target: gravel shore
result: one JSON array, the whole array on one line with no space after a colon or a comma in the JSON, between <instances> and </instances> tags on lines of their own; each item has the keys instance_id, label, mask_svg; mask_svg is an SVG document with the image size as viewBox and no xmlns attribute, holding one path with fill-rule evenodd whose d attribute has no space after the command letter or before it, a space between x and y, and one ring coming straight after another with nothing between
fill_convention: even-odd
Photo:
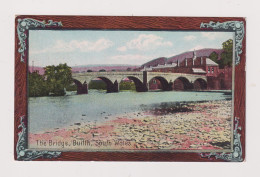
<instances>
[{"instance_id":1,"label":"gravel shore","mask_svg":"<svg viewBox=\"0 0 260 177\"><path fill-rule=\"evenodd\" d=\"M223 100L219 101L180 103L167 106L160 106L140 112L128 113L111 117L103 122L91 122L77 123L67 128L51 130L47 132L34 134L29 134L29 148L43 149L80 150L156 150L160 149L167 150L203 150L230 149L231 143L231 128L232 122L231 115L231 100Z\"/></svg>"}]
</instances>

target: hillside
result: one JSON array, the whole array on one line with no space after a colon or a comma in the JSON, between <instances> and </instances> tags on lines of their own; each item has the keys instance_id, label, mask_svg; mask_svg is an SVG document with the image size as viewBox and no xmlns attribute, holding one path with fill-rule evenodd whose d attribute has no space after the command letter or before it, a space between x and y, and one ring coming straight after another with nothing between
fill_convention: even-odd
<instances>
[{"instance_id":1,"label":"hillside","mask_svg":"<svg viewBox=\"0 0 260 177\"><path fill-rule=\"evenodd\" d=\"M193 57L193 53L194 51L187 51L189 52L185 52L178 55L173 56L168 58L162 57L151 60L152 61L147 62L140 67L142 67L147 66L145 67L153 66L157 66L159 63L160 65L167 64L176 63L178 59L180 63L182 61L186 58L191 58ZM204 56L209 57L210 54L215 51L218 54L219 58L217 59L220 59L220 55L223 51L223 49L199 49L201 50L196 50L196 55L197 57L201 57Z\"/></svg>"},{"instance_id":2,"label":"hillside","mask_svg":"<svg viewBox=\"0 0 260 177\"><path fill-rule=\"evenodd\" d=\"M182 61L186 58L193 58L193 52L195 51L187 51L189 52L185 52L178 55L174 56L168 58L167 63L173 63L177 62L178 59L180 63ZM202 57L204 56L209 57L211 53L215 51L218 55L219 58L217 59L220 59L220 55L223 51L223 49L201 49L199 50L195 50L196 56L198 57Z\"/></svg>"}]
</instances>

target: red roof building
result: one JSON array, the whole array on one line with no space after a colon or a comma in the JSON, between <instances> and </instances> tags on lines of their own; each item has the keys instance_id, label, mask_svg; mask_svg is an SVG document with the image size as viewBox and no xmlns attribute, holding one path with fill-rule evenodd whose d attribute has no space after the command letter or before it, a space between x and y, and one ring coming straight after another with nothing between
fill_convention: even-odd
<instances>
[{"instance_id":1,"label":"red roof building","mask_svg":"<svg viewBox=\"0 0 260 177\"><path fill-rule=\"evenodd\" d=\"M232 89L232 67L227 67L224 69L219 69L219 65L208 57L213 52L217 52L219 57L224 50L218 49L214 49L216 50L210 49L203 49L196 51L190 52L186 52L182 54L168 58L168 59L163 58L163 57L155 59L142 65L140 69L142 71L161 72L184 73L188 74L192 74L207 75L207 88L211 90L215 90ZM158 89L160 87L158 81L151 80L152 84L150 84L150 88L154 88ZM155 85L157 82L158 86Z\"/></svg>"}]
</instances>

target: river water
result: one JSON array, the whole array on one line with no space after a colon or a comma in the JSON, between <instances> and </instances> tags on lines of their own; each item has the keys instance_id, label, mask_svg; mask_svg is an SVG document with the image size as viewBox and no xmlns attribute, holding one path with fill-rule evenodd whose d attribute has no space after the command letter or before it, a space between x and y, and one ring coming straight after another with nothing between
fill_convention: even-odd
<instances>
[{"instance_id":1,"label":"river water","mask_svg":"<svg viewBox=\"0 0 260 177\"><path fill-rule=\"evenodd\" d=\"M231 95L220 92L177 92L173 91L163 92L134 92L128 91L116 93L106 93L102 91L93 90L89 90L89 94L79 95L72 94L67 96L59 97L43 97L29 98L28 112L29 118L29 132L34 133L47 131L51 129L66 127L76 123L92 121L103 121L107 119L111 116L119 115L134 112L142 111L150 107L155 107L161 104L165 104L177 102L203 101L220 100L231 99Z\"/></svg>"}]
</instances>

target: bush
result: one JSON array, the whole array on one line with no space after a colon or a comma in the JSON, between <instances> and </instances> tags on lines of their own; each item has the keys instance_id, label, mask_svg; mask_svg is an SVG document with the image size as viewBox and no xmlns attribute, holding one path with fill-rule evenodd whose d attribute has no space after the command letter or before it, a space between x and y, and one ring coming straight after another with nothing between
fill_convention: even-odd
<instances>
[{"instance_id":1,"label":"bush","mask_svg":"<svg viewBox=\"0 0 260 177\"><path fill-rule=\"evenodd\" d=\"M93 80L89 83L88 88L91 89L106 90L107 88L106 83L104 81L98 80Z\"/></svg>"},{"instance_id":2,"label":"bush","mask_svg":"<svg viewBox=\"0 0 260 177\"><path fill-rule=\"evenodd\" d=\"M119 86L119 89L122 90L136 90L134 82L121 82Z\"/></svg>"},{"instance_id":3,"label":"bush","mask_svg":"<svg viewBox=\"0 0 260 177\"><path fill-rule=\"evenodd\" d=\"M65 64L60 64L57 66L51 65L53 66L47 66L43 69L45 69L45 73L46 81L49 92L50 95L57 96L61 96L65 95L65 88L69 87L72 83L72 76L71 67L67 66L66 62Z\"/></svg>"},{"instance_id":4,"label":"bush","mask_svg":"<svg viewBox=\"0 0 260 177\"><path fill-rule=\"evenodd\" d=\"M28 87L29 95L27 96L31 97L48 96L49 94L49 93L46 82L44 79L45 78L36 71L35 72L29 73L28 78L28 85L29 89Z\"/></svg>"},{"instance_id":5,"label":"bush","mask_svg":"<svg viewBox=\"0 0 260 177\"><path fill-rule=\"evenodd\" d=\"M61 96L65 95L65 88L68 90L76 90L75 87L77 86L72 86L72 76L71 69L66 63L64 64L60 64L57 66L51 65L53 66L47 66L43 69L45 69L45 73L42 77L37 71L31 73L30 72L28 76L29 92L29 97L48 96L48 95L57 96Z\"/></svg>"},{"instance_id":6,"label":"bush","mask_svg":"<svg viewBox=\"0 0 260 177\"><path fill-rule=\"evenodd\" d=\"M70 84L70 85L66 87L66 91L77 91L77 86L74 84Z\"/></svg>"}]
</instances>

